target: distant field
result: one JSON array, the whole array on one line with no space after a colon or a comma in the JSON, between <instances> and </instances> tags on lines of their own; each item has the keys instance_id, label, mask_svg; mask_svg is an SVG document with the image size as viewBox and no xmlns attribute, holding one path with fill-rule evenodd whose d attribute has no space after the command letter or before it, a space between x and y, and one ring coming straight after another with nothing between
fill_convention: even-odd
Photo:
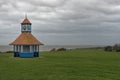
<instances>
[{"instance_id":1,"label":"distant field","mask_svg":"<svg viewBox=\"0 0 120 80\"><path fill-rule=\"evenodd\" d=\"M74 50L62 52L41 52L41 57L39 58L13 58L12 54L0 54L0 80L120 80L120 53L112 52L105 52L101 50L83 49L79 50Z\"/></svg>"}]
</instances>

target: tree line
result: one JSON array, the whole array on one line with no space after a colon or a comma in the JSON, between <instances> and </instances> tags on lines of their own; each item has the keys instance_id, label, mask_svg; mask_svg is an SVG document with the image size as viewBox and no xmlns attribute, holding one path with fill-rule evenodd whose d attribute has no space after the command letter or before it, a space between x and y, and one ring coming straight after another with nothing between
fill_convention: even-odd
<instances>
[{"instance_id":1,"label":"tree line","mask_svg":"<svg viewBox=\"0 0 120 80\"><path fill-rule=\"evenodd\" d=\"M104 47L104 51L111 51L109 52L113 51L120 52L120 44L116 44L112 46L108 46Z\"/></svg>"}]
</instances>

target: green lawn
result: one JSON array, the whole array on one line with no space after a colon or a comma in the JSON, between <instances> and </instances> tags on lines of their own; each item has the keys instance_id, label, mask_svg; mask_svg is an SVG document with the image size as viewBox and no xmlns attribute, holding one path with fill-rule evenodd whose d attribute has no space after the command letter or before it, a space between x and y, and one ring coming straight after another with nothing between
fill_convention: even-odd
<instances>
[{"instance_id":1,"label":"green lawn","mask_svg":"<svg viewBox=\"0 0 120 80\"><path fill-rule=\"evenodd\" d=\"M0 80L120 80L120 53L112 52L105 52L101 50L93 50L87 49L84 49L80 50L74 50L62 52L41 52L41 57L39 58L13 58L13 54L7 54L9 53L4 54L0 54Z\"/></svg>"}]
</instances>

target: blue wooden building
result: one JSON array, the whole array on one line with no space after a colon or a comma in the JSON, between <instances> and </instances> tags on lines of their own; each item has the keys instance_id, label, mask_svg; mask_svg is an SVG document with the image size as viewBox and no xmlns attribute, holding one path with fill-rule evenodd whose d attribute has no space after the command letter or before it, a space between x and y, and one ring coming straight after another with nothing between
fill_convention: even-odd
<instances>
[{"instance_id":1,"label":"blue wooden building","mask_svg":"<svg viewBox=\"0 0 120 80\"><path fill-rule=\"evenodd\" d=\"M29 21L27 17L26 17L21 24L21 33L17 39L10 44L13 45L14 57L29 58L35 57L39 57L39 53L40 49L39 46L42 45L43 45L40 41L35 38L31 33L31 25L32 25L30 21Z\"/></svg>"}]
</instances>

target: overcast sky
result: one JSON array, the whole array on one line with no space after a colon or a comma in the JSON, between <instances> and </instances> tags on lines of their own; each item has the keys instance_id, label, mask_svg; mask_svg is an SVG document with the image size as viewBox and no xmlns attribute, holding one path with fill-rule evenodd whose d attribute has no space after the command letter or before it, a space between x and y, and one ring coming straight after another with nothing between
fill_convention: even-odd
<instances>
[{"instance_id":1,"label":"overcast sky","mask_svg":"<svg viewBox=\"0 0 120 80\"><path fill-rule=\"evenodd\" d=\"M0 45L7 45L17 38L20 34L21 32L20 28L20 24L23 20L25 16L26 12L28 16L28 17L32 24L32 32L34 36L46 45L109 45L117 43L120 43L120 1L118 0L0 0Z\"/></svg>"}]
</instances>

